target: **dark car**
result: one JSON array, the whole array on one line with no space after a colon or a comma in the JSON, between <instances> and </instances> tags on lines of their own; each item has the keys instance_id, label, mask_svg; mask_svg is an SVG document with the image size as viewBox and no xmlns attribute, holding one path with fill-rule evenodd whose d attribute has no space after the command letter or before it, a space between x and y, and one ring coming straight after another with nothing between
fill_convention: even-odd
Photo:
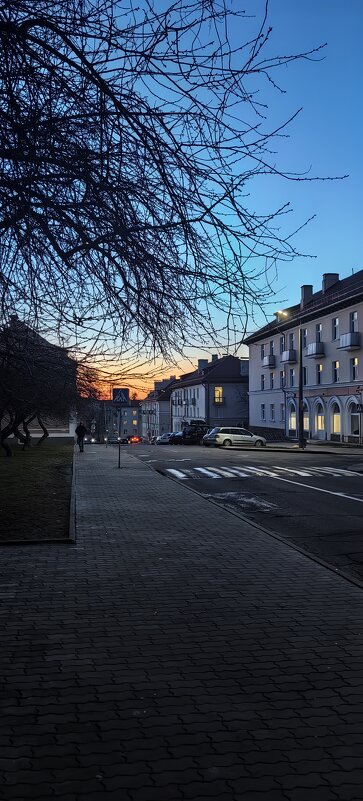
<instances>
[{"instance_id":1,"label":"dark car","mask_svg":"<svg viewBox=\"0 0 363 801\"><path fill-rule=\"evenodd\" d=\"M173 432L170 437L169 442L169 444L180 445L184 444L183 437L183 431L178 431L180 432Z\"/></svg>"},{"instance_id":2,"label":"dark car","mask_svg":"<svg viewBox=\"0 0 363 801\"><path fill-rule=\"evenodd\" d=\"M183 428L183 443L187 445L197 445L202 444L203 438L210 429L207 425L191 425Z\"/></svg>"}]
</instances>

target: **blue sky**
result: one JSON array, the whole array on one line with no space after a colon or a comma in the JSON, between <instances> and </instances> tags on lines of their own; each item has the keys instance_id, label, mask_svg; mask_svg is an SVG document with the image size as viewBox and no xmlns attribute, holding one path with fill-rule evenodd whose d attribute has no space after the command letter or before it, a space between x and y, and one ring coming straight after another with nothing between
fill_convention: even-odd
<instances>
[{"instance_id":1,"label":"blue sky","mask_svg":"<svg viewBox=\"0 0 363 801\"><path fill-rule=\"evenodd\" d=\"M294 220L297 225L314 214L316 218L301 231L294 241L300 252L311 254L310 258L298 258L291 263L280 266L277 280L274 287L284 305L299 301L301 283L313 283L315 291L320 288L321 276L324 272L338 272L343 278L363 267L362 248L362 202L363 168L361 145L363 137L361 42L362 38L363 0L300 0L270 0L270 23L273 27L272 40L273 49L282 53L302 51L326 42L323 61L293 63L279 73L279 83L287 92L280 99L274 95L273 114L287 116L302 105L302 112L289 129L290 139L280 144L280 163L284 166L321 176L350 175L344 181L295 184L268 177L269 190L275 202L290 200L294 210ZM255 183L253 191L258 202L259 187Z\"/></svg>"}]
</instances>

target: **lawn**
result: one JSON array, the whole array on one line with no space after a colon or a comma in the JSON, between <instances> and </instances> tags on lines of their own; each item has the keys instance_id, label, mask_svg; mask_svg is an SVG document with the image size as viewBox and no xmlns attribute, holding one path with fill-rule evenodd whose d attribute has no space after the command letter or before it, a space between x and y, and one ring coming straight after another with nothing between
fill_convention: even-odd
<instances>
[{"instance_id":1,"label":"lawn","mask_svg":"<svg viewBox=\"0 0 363 801\"><path fill-rule=\"evenodd\" d=\"M73 443L60 443L55 440L47 440L39 448L35 445L24 451L17 445L12 447L14 456L6 457L2 451L0 458L0 541L15 541L20 540L37 541L57 539L69 539L69 516L71 493L73 450Z\"/></svg>"}]
</instances>

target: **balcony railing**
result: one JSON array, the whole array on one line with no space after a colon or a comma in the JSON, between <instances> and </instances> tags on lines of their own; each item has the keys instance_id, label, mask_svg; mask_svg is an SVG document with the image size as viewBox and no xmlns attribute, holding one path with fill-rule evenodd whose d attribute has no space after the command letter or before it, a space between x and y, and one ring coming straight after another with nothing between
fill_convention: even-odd
<instances>
[{"instance_id":1,"label":"balcony railing","mask_svg":"<svg viewBox=\"0 0 363 801\"><path fill-rule=\"evenodd\" d=\"M360 332L349 332L340 336L340 340L339 349L354 350L360 347Z\"/></svg>"},{"instance_id":2,"label":"balcony railing","mask_svg":"<svg viewBox=\"0 0 363 801\"><path fill-rule=\"evenodd\" d=\"M323 342L320 342L316 341L308 344L307 356L309 357L316 358L321 357L325 355L325 347Z\"/></svg>"},{"instance_id":3,"label":"balcony railing","mask_svg":"<svg viewBox=\"0 0 363 801\"><path fill-rule=\"evenodd\" d=\"M297 362L297 357L296 350L294 349L290 349L283 351L281 355L281 362L285 364L293 364Z\"/></svg>"},{"instance_id":4,"label":"balcony railing","mask_svg":"<svg viewBox=\"0 0 363 801\"><path fill-rule=\"evenodd\" d=\"M276 356L271 354L266 356L262 359L262 367L265 368L271 368L275 367L276 363Z\"/></svg>"}]
</instances>

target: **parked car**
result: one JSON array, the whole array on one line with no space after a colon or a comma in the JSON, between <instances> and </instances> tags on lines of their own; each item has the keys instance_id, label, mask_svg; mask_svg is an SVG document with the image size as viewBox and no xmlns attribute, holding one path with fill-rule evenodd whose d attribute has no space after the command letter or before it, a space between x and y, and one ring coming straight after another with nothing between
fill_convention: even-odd
<instances>
[{"instance_id":1,"label":"parked car","mask_svg":"<svg viewBox=\"0 0 363 801\"><path fill-rule=\"evenodd\" d=\"M169 442L169 444L180 445L184 444L183 443L183 434L182 430L177 432L173 432L170 437Z\"/></svg>"},{"instance_id":2,"label":"parked car","mask_svg":"<svg viewBox=\"0 0 363 801\"><path fill-rule=\"evenodd\" d=\"M129 435L127 439L128 439L128 443L131 444L141 443L142 441L142 437L137 435Z\"/></svg>"},{"instance_id":3,"label":"parked car","mask_svg":"<svg viewBox=\"0 0 363 801\"><path fill-rule=\"evenodd\" d=\"M157 437L156 438L155 443L156 445L169 444L170 442L170 437L172 436L172 432L168 432L170 433L165 433Z\"/></svg>"},{"instance_id":4,"label":"parked car","mask_svg":"<svg viewBox=\"0 0 363 801\"><path fill-rule=\"evenodd\" d=\"M256 447L266 446L266 439L260 435L256 435L244 428L232 427L216 427L203 437L203 445L216 447L220 446L229 447L235 445L248 445Z\"/></svg>"},{"instance_id":5,"label":"parked car","mask_svg":"<svg viewBox=\"0 0 363 801\"><path fill-rule=\"evenodd\" d=\"M203 438L207 433L211 429L206 425L189 425L183 429L183 444L189 445L202 444Z\"/></svg>"}]
</instances>

